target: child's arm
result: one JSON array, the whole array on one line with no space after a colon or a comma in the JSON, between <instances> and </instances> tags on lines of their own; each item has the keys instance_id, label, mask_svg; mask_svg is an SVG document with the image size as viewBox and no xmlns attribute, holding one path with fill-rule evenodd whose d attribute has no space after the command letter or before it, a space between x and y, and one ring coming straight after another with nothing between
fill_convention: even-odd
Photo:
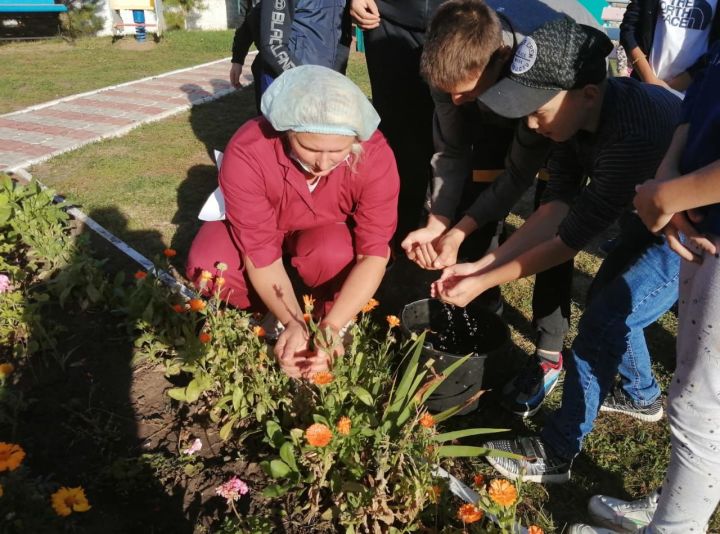
<instances>
[{"instance_id":1,"label":"child's arm","mask_svg":"<svg viewBox=\"0 0 720 534\"><path fill-rule=\"evenodd\" d=\"M300 64L290 51L289 46L292 30L292 23L294 19L294 10L295 4L294 0L287 0L283 2L268 1L260 3L260 25L258 46L260 55L263 61L272 71L275 76L279 76L283 72Z\"/></svg>"}]
</instances>

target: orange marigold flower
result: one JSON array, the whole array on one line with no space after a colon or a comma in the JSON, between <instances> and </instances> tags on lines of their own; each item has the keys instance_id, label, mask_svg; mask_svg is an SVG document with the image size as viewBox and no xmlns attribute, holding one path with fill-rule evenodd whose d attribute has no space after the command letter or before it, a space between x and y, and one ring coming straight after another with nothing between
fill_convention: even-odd
<instances>
[{"instance_id":1,"label":"orange marigold flower","mask_svg":"<svg viewBox=\"0 0 720 534\"><path fill-rule=\"evenodd\" d=\"M361 312L366 313L368 313L374 309L379 305L379 301L373 298L371 298L368 302L367 304L362 307Z\"/></svg>"},{"instance_id":2,"label":"orange marigold flower","mask_svg":"<svg viewBox=\"0 0 720 534\"><path fill-rule=\"evenodd\" d=\"M442 490L440 486L436 485L434 485L429 488L428 489L428 495L430 499L433 503L437 503L439 502Z\"/></svg>"},{"instance_id":3,"label":"orange marigold flower","mask_svg":"<svg viewBox=\"0 0 720 534\"><path fill-rule=\"evenodd\" d=\"M2 442L0 442L0 472L7 471L12 471L18 468L25 456L25 452L20 445Z\"/></svg>"},{"instance_id":4,"label":"orange marigold flower","mask_svg":"<svg viewBox=\"0 0 720 534\"><path fill-rule=\"evenodd\" d=\"M224 277L217 277L215 280L216 287L218 287L218 288L222 286L226 283L226 281Z\"/></svg>"},{"instance_id":5,"label":"orange marigold flower","mask_svg":"<svg viewBox=\"0 0 720 534\"><path fill-rule=\"evenodd\" d=\"M490 483L488 494L493 501L503 507L510 507L516 502L518 497L517 490L513 484L507 480L503 479L493 479Z\"/></svg>"},{"instance_id":6,"label":"orange marigold flower","mask_svg":"<svg viewBox=\"0 0 720 534\"><path fill-rule=\"evenodd\" d=\"M308 312L312 311L314 307L315 301L315 299L310 295L303 295L304 309Z\"/></svg>"},{"instance_id":7,"label":"orange marigold flower","mask_svg":"<svg viewBox=\"0 0 720 534\"><path fill-rule=\"evenodd\" d=\"M209 342L212 338L212 334L205 332L201 332L198 337L199 341L204 344Z\"/></svg>"},{"instance_id":8,"label":"orange marigold flower","mask_svg":"<svg viewBox=\"0 0 720 534\"><path fill-rule=\"evenodd\" d=\"M532 525L528 527L528 534L544 534L544 533L543 529L536 525Z\"/></svg>"},{"instance_id":9,"label":"orange marigold flower","mask_svg":"<svg viewBox=\"0 0 720 534\"><path fill-rule=\"evenodd\" d=\"M467 503L460 507L457 514L459 519L464 523L467 524L473 523L479 521L483 516L483 511L476 507L475 505Z\"/></svg>"},{"instance_id":10,"label":"orange marigold flower","mask_svg":"<svg viewBox=\"0 0 720 534\"><path fill-rule=\"evenodd\" d=\"M479 474L475 474L473 478L474 484L477 488L479 488L483 487L485 483L485 479L483 475L478 473Z\"/></svg>"},{"instance_id":11,"label":"orange marigold flower","mask_svg":"<svg viewBox=\"0 0 720 534\"><path fill-rule=\"evenodd\" d=\"M391 329L399 326L400 324L400 320L397 316L393 315L387 315L386 319Z\"/></svg>"},{"instance_id":12,"label":"orange marigold flower","mask_svg":"<svg viewBox=\"0 0 720 534\"><path fill-rule=\"evenodd\" d=\"M304 313L303 315L303 319L306 324L308 324L310 323L312 319L312 315L308 313Z\"/></svg>"},{"instance_id":13,"label":"orange marigold flower","mask_svg":"<svg viewBox=\"0 0 720 534\"><path fill-rule=\"evenodd\" d=\"M312 376L312 382L316 385L325 385L329 384L334 381L334 376L331 372L325 371L321 371L316 373Z\"/></svg>"},{"instance_id":14,"label":"orange marigold flower","mask_svg":"<svg viewBox=\"0 0 720 534\"><path fill-rule=\"evenodd\" d=\"M62 487L51 496L52 507L57 514L64 517L69 515L73 512L87 512L91 507L88 502L82 487L69 488Z\"/></svg>"},{"instance_id":15,"label":"orange marigold flower","mask_svg":"<svg viewBox=\"0 0 720 534\"><path fill-rule=\"evenodd\" d=\"M189 302L189 306L191 310L196 312L201 311L205 309L206 305L205 301L201 299L191 299Z\"/></svg>"},{"instance_id":16,"label":"orange marigold flower","mask_svg":"<svg viewBox=\"0 0 720 534\"><path fill-rule=\"evenodd\" d=\"M435 422L434 418L431 414L427 413L425 413L419 420L420 425L426 428L430 428L434 426Z\"/></svg>"},{"instance_id":17,"label":"orange marigold flower","mask_svg":"<svg viewBox=\"0 0 720 534\"><path fill-rule=\"evenodd\" d=\"M253 328L253 333L258 337L265 337L266 333L265 329L261 326L258 325Z\"/></svg>"},{"instance_id":18,"label":"orange marigold flower","mask_svg":"<svg viewBox=\"0 0 720 534\"><path fill-rule=\"evenodd\" d=\"M146 278L147 276L147 272L138 270L134 274L134 278L137 280L141 280Z\"/></svg>"},{"instance_id":19,"label":"orange marigold flower","mask_svg":"<svg viewBox=\"0 0 720 534\"><path fill-rule=\"evenodd\" d=\"M163 250L163 255L168 258L174 257L177 255L177 251L174 249L171 248L167 248Z\"/></svg>"},{"instance_id":20,"label":"orange marigold flower","mask_svg":"<svg viewBox=\"0 0 720 534\"><path fill-rule=\"evenodd\" d=\"M305 433L306 439L310 446L320 447L324 447L328 445L332 439L333 435L330 429L326 425L319 423L315 423L308 428Z\"/></svg>"},{"instance_id":21,"label":"orange marigold flower","mask_svg":"<svg viewBox=\"0 0 720 534\"><path fill-rule=\"evenodd\" d=\"M346 416L342 416L338 421L336 428L339 434L346 436L350 434L351 429L352 425L352 422L350 418Z\"/></svg>"},{"instance_id":22,"label":"orange marigold flower","mask_svg":"<svg viewBox=\"0 0 720 534\"><path fill-rule=\"evenodd\" d=\"M172 307L173 310L178 313L182 313L185 311L185 307L181 304L174 304Z\"/></svg>"},{"instance_id":23,"label":"orange marigold flower","mask_svg":"<svg viewBox=\"0 0 720 534\"><path fill-rule=\"evenodd\" d=\"M12 363L3 363L1 364L0 365L0 378L5 378L11 374L14 370L15 369Z\"/></svg>"}]
</instances>

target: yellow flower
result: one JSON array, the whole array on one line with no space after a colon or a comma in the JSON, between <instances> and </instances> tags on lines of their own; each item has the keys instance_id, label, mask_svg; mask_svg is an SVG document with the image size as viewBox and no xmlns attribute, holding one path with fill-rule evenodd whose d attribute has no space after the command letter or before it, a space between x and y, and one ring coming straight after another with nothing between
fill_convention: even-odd
<instances>
[{"instance_id":1,"label":"yellow flower","mask_svg":"<svg viewBox=\"0 0 720 534\"><path fill-rule=\"evenodd\" d=\"M324 447L328 445L332 439L332 432L326 425L319 423L315 423L308 428L305 433L306 439L311 446Z\"/></svg>"},{"instance_id":2,"label":"yellow flower","mask_svg":"<svg viewBox=\"0 0 720 534\"><path fill-rule=\"evenodd\" d=\"M379 305L379 301L373 298L371 298L366 305L363 306L361 310L362 313L368 313L374 309Z\"/></svg>"},{"instance_id":3,"label":"yellow flower","mask_svg":"<svg viewBox=\"0 0 720 534\"><path fill-rule=\"evenodd\" d=\"M5 378L9 376L14 371L14 367L13 364L9 363L3 363L1 364L0 365L0 378Z\"/></svg>"},{"instance_id":4,"label":"yellow flower","mask_svg":"<svg viewBox=\"0 0 720 534\"><path fill-rule=\"evenodd\" d=\"M350 418L346 416L342 416L339 420L337 424L336 428L339 434L346 436L350 434L352 423Z\"/></svg>"},{"instance_id":5,"label":"yellow flower","mask_svg":"<svg viewBox=\"0 0 720 534\"><path fill-rule=\"evenodd\" d=\"M458 517L463 523L468 524L476 522L483 518L483 511L478 508L472 504L467 503L461 506L458 511Z\"/></svg>"},{"instance_id":6,"label":"yellow flower","mask_svg":"<svg viewBox=\"0 0 720 534\"><path fill-rule=\"evenodd\" d=\"M534 525L532 525L528 527L527 534L544 534L544 533L543 529L538 526Z\"/></svg>"},{"instance_id":7,"label":"yellow flower","mask_svg":"<svg viewBox=\"0 0 720 534\"><path fill-rule=\"evenodd\" d=\"M210 280L213 276L214 275L210 272L206 270L203 270L200 275L200 280L206 280L204 281Z\"/></svg>"},{"instance_id":8,"label":"yellow flower","mask_svg":"<svg viewBox=\"0 0 720 534\"><path fill-rule=\"evenodd\" d=\"M88 502L82 487L69 488L62 487L51 496L52 506L56 513L61 516L68 516L73 512L87 512L91 507Z\"/></svg>"},{"instance_id":9,"label":"yellow flower","mask_svg":"<svg viewBox=\"0 0 720 534\"><path fill-rule=\"evenodd\" d=\"M308 313L312 312L314 308L315 300L311 295L303 295L304 308L307 313Z\"/></svg>"},{"instance_id":10,"label":"yellow flower","mask_svg":"<svg viewBox=\"0 0 720 534\"><path fill-rule=\"evenodd\" d=\"M387 315L386 319L391 329L399 326L400 324L400 320L397 316L393 315Z\"/></svg>"},{"instance_id":11,"label":"yellow flower","mask_svg":"<svg viewBox=\"0 0 720 534\"><path fill-rule=\"evenodd\" d=\"M225 278L223 277L217 277L215 280L216 287L222 287L226 282Z\"/></svg>"},{"instance_id":12,"label":"yellow flower","mask_svg":"<svg viewBox=\"0 0 720 534\"><path fill-rule=\"evenodd\" d=\"M425 413L419 420L420 425L426 428L430 428L434 426L435 422L434 418L431 414L427 413Z\"/></svg>"},{"instance_id":13,"label":"yellow flower","mask_svg":"<svg viewBox=\"0 0 720 534\"><path fill-rule=\"evenodd\" d=\"M506 507L506 508L511 506L516 502L518 495L515 486L510 482L504 479L495 479L490 482L488 494L493 501L501 506Z\"/></svg>"},{"instance_id":14,"label":"yellow flower","mask_svg":"<svg viewBox=\"0 0 720 534\"><path fill-rule=\"evenodd\" d=\"M0 442L0 472L8 470L12 471L18 468L26 454L20 445L15 444Z\"/></svg>"},{"instance_id":15,"label":"yellow flower","mask_svg":"<svg viewBox=\"0 0 720 534\"><path fill-rule=\"evenodd\" d=\"M334 380L334 376L331 372L325 371L315 373L312 377L312 382L316 385L325 385L329 384Z\"/></svg>"}]
</instances>

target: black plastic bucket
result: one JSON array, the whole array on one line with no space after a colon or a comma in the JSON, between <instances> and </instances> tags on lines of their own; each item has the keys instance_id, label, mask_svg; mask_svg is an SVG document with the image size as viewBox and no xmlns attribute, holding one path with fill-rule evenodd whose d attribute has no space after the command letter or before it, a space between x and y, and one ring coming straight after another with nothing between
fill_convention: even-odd
<instances>
[{"instance_id":1,"label":"black plastic bucket","mask_svg":"<svg viewBox=\"0 0 720 534\"><path fill-rule=\"evenodd\" d=\"M438 374L464 356L471 354L470 358L437 388L425 403L431 412L437 413L463 403L483 388L483 377L487 358L495 358L507 353L510 339L510 330L501 317L484 307L471 304L464 309L444 304L436 299L424 299L406 305L402 311L401 324L405 334L427 332L421 355L421 366L430 359L434 360L433 367ZM479 400L476 400L458 413L465 414L477 409Z\"/></svg>"}]
</instances>

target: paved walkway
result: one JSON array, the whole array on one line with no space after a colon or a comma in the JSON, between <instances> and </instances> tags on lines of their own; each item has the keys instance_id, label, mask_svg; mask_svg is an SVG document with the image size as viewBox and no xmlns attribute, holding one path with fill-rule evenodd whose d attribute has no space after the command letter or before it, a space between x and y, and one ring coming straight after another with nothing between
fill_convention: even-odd
<instances>
[{"instance_id":1,"label":"paved walkway","mask_svg":"<svg viewBox=\"0 0 720 534\"><path fill-rule=\"evenodd\" d=\"M219 98L234 91L228 80L230 58L146 78L52 101L0 116L0 171L11 171L43 161L57 155L105 138L119 136L142 124L159 120L181 112L195 105ZM243 87L253 83L249 65L255 57L252 53L246 60L241 81Z\"/></svg>"}]
</instances>

